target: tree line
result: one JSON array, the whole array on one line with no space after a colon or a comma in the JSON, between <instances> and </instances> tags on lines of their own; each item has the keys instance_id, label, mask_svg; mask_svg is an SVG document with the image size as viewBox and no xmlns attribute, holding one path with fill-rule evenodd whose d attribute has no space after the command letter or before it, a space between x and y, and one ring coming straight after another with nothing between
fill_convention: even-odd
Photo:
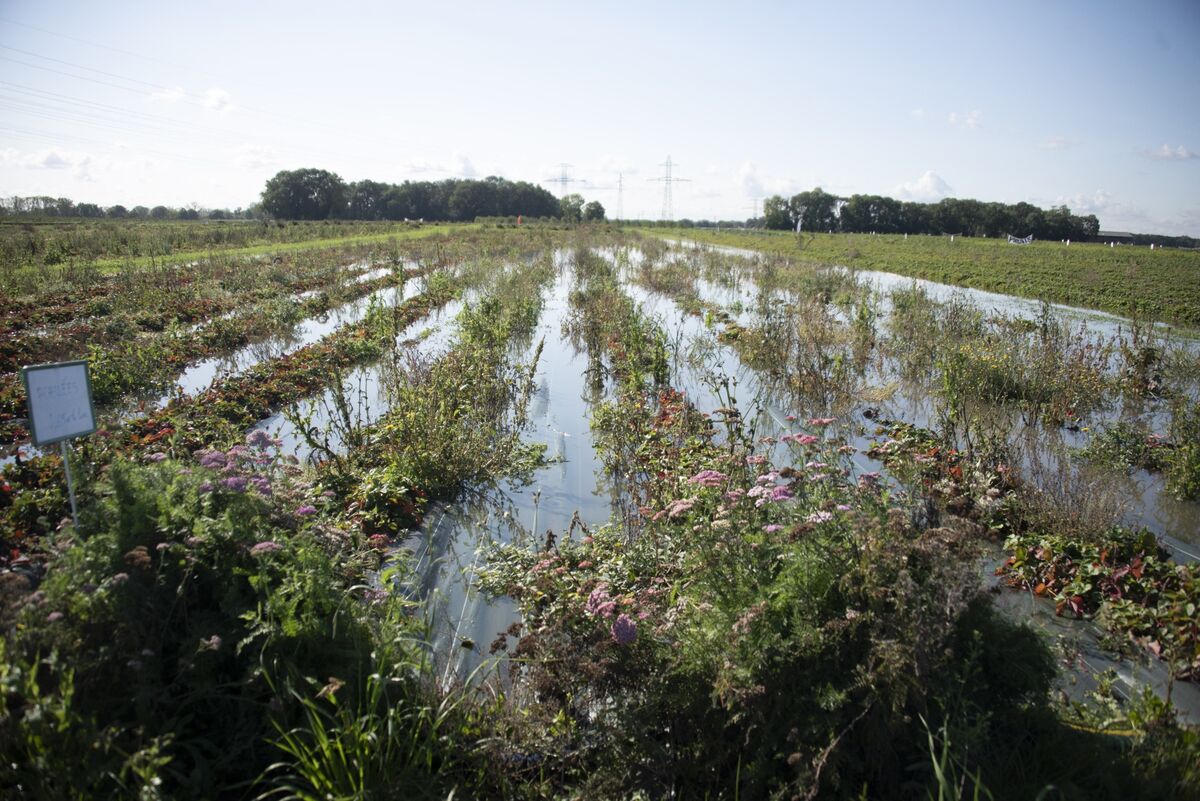
<instances>
[{"instance_id":1,"label":"tree line","mask_svg":"<svg viewBox=\"0 0 1200 801\"><path fill-rule=\"evenodd\" d=\"M150 207L140 205L129 207L119 204L105 207L94 203L82 202L77 203L68 198L45 196L13 196L0 199L0 216L48 218L189 220L210 219L214 220L261 219L261 212L257 207L230 209L207 209L194 205L178 208L161 205Z\"/></svg>"},{"instance_id":2,"label":"tree line","mask_svg":"<svg viewBox=\"0 0 1200 801\"><path fill-rule=\"evenodd\" d=\"M362 220L387 220L472 221L480 217L544 217L567 218L577 222L588 214L603 220L603 208L597 203L584 205L579 195L569 195L561 200L545 189L523 181L512 181L494 176L483 179L448 179L440 181L406 181L400 185L367 180L347 183L334 173L319 169L306 168L280 172L267 181L261 197L262 209L275 218L309 220L339 218Z\"/></svg>"},{"instance_id":3,"label":"tree line","mask_svg":"<svg viewBox=\"0 0 1200 801\"><path fill-rule=\"evenodd\" d=\"M857 194L846 198L824 192L820 187L786 198L778 195L767 198L763 205L765 228L794 231L799 223L801 231L863 233L953 234L996 237L1008 234L1022 237L1030 235L1039 240L1070 239L1085 241L1095 238L1100 228L1096 215L1076 216L1064 205L1045 210L1025 202L1010 204L965 199L947 198L935 203L908 202L882 196Z\"/></svg>"}]
</instances>

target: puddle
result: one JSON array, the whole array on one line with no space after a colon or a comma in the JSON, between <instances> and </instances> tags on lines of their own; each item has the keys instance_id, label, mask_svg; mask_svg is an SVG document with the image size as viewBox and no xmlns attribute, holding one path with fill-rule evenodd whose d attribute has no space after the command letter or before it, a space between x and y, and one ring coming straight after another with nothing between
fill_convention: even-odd
<instances>
[{"instance_id":1,"label":"puddle","mask_svg":"<svg viewBox=\"0 0 1200 801\"><path fill-rule=\"evenodd\" d=\"M371 425L391 408L379 364L371 364L353 369L345 376L340 388L327 390L315 398L302 400L287 411L280 411L257 423L251 430L262 429L281 440L281 452L295 456L303 463L313 456L312 448L305 437L288 418L289 413L307 416L309 425L326 434L330 449L338 453L344 452L343 427L337 420L335 391L348 400L351 417L356 425ZM398 335L396 342L403 356L418 359L431 356L444 348L451 335L453 321L463 307L464 300L454 300L435 310L425 317L409 325Z\"/></svg>"},{"instance_id":2,"label":"puddle","mask_svg":"<svg viewBox=\"0 0 1200 801\"><path fill-rule=\"evenodd\" d=\"M211 386L214 381L245 371L261 362L273 360L319 341L341 327L358 322L365 317L374 302L397 305L420 293L419 281L409 280L401 287L384 288L322 314L302 321L282 333L244 346L233 353L202 360L186 368L176 380L176 390L157 397L153 404L154 409L162 409L178 395L192 396L198 394Z\"/></svg>"},{"instance_id":3,"label":"puddle","mask_svg":"<svg viewBox=\"0 0 1200 801\"><path fill-rule=\"evenodd\" d=\"M993 573L1001 558L997 552L985 565L985 586L1001 586L1000 591L991 596L995 607L1010 620L1027 624L1066 652L1066 657L1058 659L1060 688L1074 701L1086 701L1087 694L1097 689L1096 675L1111 670L1117 677L1112 689L1121 697L1127 700L1137 695L1142 687L1151 687L1160 698L1170 698L1181 720L1190 725L1200 725L1200 683L1171 680L1165 663L1147 655L1120 657L1102 645L1103 630L1094 622L1056 616L1053 601L1000 585Z\"/></svg>"},{"instance_id":4,"label":"puddle","mask_svg":"<svg viewBox=\"0 0 1200 801\"><path fill-rule=\"evenodd\" d=\"M586 395L587 354L575 352L562 330L568 313L572 271L570 259L558 254L559 273L547 293L542 313L523 360L528 361L540 340L543 344L528 410L529 424L524 440L546 444L547 465L534 473L529 484L504 486L484 498L437 507L403 545L416 556L419 588L429 604L435 631L435 652L446 657L443 679L463 682L482 666L485 673L495 660L488 651L493 640L520 618L514 603L504 598L488 601L474 586L475 569L480 565L481 553L490 543L527 540L531 547L540 547L550 529L560 539L566 536L576 516L587 527L604 524L612 517L614 500L604 487L602 464L592 445L588 409L598 398Z\"/></svg>"}]
</instances>

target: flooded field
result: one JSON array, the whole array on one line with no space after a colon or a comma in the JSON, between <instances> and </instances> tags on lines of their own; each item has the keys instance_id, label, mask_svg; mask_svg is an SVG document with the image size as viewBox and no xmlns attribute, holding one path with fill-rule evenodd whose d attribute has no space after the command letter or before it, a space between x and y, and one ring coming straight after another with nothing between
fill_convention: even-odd
<instances>
[{"instance_id":1,"label":"flooded field","mask_svg":"<svg viewBox=\"0 0 1200 801\"><path fill-rule=\"evenodd\" d=\"M446 721L489 736L462 753L483 754L516 782L547 763L571 772L627 749L673 776L664 786L707 787L709 766L754 761L771 787L791 768L834 752L869 754L877 732L912 760L962 741L988 758L967 763L994 784L1000 770L1057 741L1081 754L1076 786L1107 780L1096 760L1150 746L1134 731L1151 717L1172 734L1152 745L1175 758L1200 717L1200 641L1195 612L1200 526L1194 434L1200 429L1200 350L1190 333L1095 313L836 266L814 269L773 255L614 233L515 233L435 244L436 266L397 253L387 268L357 263L352 283L372 287L404 271L421 272L187 364L172 377L174 390L110 405L100 434L78 447L89 535L76 552L109 548L67 586L48 579L54 612L124 592L233 593L242 624L197 636L204 659L228 639L281 643L326 665L332 641L348 655L324 676L265 667L264 699L286 686L321 726L357 730L321 700L362 676L353 704L366 721L386 706L372 692L447 699ZM64 497L44 491L61 462L29 448L4 467L13 553L34 553L9 568L36 576ZM156 508L163 527L141 546L112 500L119 495ZM1028 731L1028 741L995 739L1007 730ZM198 337L218 322L216 314L188 331Z\"/></svg>"}]
</instances>

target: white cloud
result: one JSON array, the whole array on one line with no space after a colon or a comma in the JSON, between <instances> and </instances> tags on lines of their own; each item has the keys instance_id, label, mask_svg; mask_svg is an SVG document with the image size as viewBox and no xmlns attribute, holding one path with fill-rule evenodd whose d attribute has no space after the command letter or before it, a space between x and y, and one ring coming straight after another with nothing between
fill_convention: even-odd
<instances>
[{"instance_id":1,"label":"white cloud","mask_svg":"<svg viewBox=\"0 0 1200 801\"><path fill-rule=\"evenodd\" d=\"M1112 198L1112 194L1102 189L1098 189L1090 194L1083 192L1071 195L1058 195L1053 204L1057 206L1066 206L1077 215L1099 215L1104 212L1117 211L1122 210L1122 205Z\"/></svg>"},{"instance_id":2,"label":"white cloud","mask_svg":"<svg viewBox=\"0 0 1200 801\"><path fill-rule=\"evenodd\" d=\"M467 156L456 152L452 157L453 166L449 171L456 175L466 178L475 178L478 174L475 167Z\"/></svg>"},{"instance_id":3,"label":"white cloud","mask_svg":"<svg viewBox=\"0 0 1200 801\"><path fill-rule=\"evenodd\" d=\"M1107 191L1100 189L1090 194L1084 193L1079 193L1072 196L1059 196L1055 199L1054 206L1065 205L1074 213L1079 215L1098 214L1111 210L1120 206Z\"/></svg>"},{"instance_id":4,"label":"white cloud","mask_svg":"<svg viewBox=\"0 0 1200 801\"><path fill-rule=\"evenodd\" d=\"M613 156L605 156L600 159L597 166L597 171L602 173L632 175L639 173L638 167L634 165L626 159L620 158Z\"/></svg>"},{"instance_id":5,"label":"white cloud","mask_svg":"<svg viewBox=\"0 0 1200 801\"><path fill-rule=\"evenodd\" d=\"M87 153L76 151L68 151L56 146L38 151L24 154L12 148L5 149L2 154L3 163L9 164L32 170L70 170L75 178L86 181L92 181L91 169L95 163L93 156Z\"/></svg>"},{"instance_id":6,"label":"white cloud","mask_svg":"<svg viewBox=\"0 0 1200 801\"><path fill-rule=\"evenodd\" d=\"M400 164L400 171L405 174L420 174L433 173L465 178L476 178L480 173L468 157L460 153L454 153L449 162L434 161L422 158L410 159Z\"/></svg>"},{"instance_id":7,"label":"white cloud","mask_svg":"<svg viewBox=\"0 0 1200 801\"><path fill-rule=\"evenodd\" d=\"M892 191L892 195L898 199L927 202L938 200L953 194L953 189L938 175L931 171L927 171L916 180L897 185Z\"/></svg>"},{"instance_id":8,"label":"white cloud","mask_svg":"<svg viewBox=\"0 0 1200 801\"><path fill-rule=\"evenodd\" d=\"M917 119L924 119L926 115L926 112L924 108L919 107L914 109L910 112L910 117Z\"/></svg>"},{"instance_id":9,"label":"white cloud","mask_svg":"<svg viewBox=\"0 0 1200 801\"><path fill-rule=\"evenodd\" d=\"M957 127L961 126L971 130L981 127L981 111L977 110L963 112L950 112L947 117L948 121L951 126Z\"/></svg>"},{"instance_id":10,"label":"white cloud","mask_svg":"<svg viewBox=\"0 0 1200 801\"><path fill-rule=\"evenodd\" d=\"M408 160L401 165L401 170L406 173L416 173L441 172L446 171L444 167L428 160L419 158Z\"/></svg>"},{"instance_id":11,"label":"white cloud","mask_svg":"<svg viewBox=\"0 0 1200 801\"><path fill-rule=\"evenodd\" d=\"M205 92L203 102L204 106L210 110L221 113L232 111L234 107L229 93L221 88L210 88Z\"/></svg>"},{"instance_id":12,"label":"white cloud","mask_svg":"<svg viewBox=\"0 0 1200 801\"><path fill-rule=\"evenodd\" d=\"M1096 215L1100 220L1101 228L1112 230L1145 230L1152 229L1159 231L1166 229L1168 225L1159 220L1151 220L1144 209L1127 204L1102 188L1090 193L1080 193L1070 196L1058 196L1052 205L1065 205L1076 215Z\"/></svg>"},{"instance_id":13,"label":"white cloud","mask_svg":"<svg viewBox=\"0 0 1200 801\"><path fill-rule=\"evenodd\" d=\"M1148 157L1160 160L1191 160L1200 158L1200 154L1181 145L1174 148L1164 143L1160 148L1144 151Z\"/></svg>"},{"instance_id":14,"label":"white cloud","mask_svg":"<svg viewBox=\"0 0 1200 801\"><path fill-rule=\"evenodd\" d=\"M1038 148L1046 150L1063 150L1078 144L1078 139L1073 137L1059 136L1052 136L1038 143Z\"/></svg>"},{"instance_id":15,"label":"white cloud","mask_svg":"<svg viewBox=\"0 0 1200 801\"><path fill-rule=\"evenodd\" d=\"M233 161L238 168L245 170L257 170L270 167L279 163L276 154L271 148L250 144L245 144L232 151Z\"/></svg>"},{"instance_id":16,"label":"white cloud","mask_svg":"<svg viewBox=\"0 0 1200 801\"><path fill-rule=\"evenodd\" d=\"M754 198L776 195L788 195L793 194L793 183L789 180L761 174L757 165L749 161L745 161L733 175L733 183L739 187L744 196Z\"/></svg>"},{"instance_id":17,"label":"white cloud","mask_svg":"<svg viewBox=\"0 0 1200 801\"><path fill-rule=\"evenodd\" d=\"M155 101L169 103L174 103L183 98L186 94L185 90L181 87L176 86L164 89L151 93L150 98Z\"/></svg>"}]
</instances>

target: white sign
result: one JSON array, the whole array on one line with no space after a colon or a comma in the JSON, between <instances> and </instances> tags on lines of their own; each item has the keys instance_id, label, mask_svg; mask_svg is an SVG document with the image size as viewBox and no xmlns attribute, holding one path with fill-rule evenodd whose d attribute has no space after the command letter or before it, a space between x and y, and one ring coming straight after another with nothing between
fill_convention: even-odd
<instances>
[{"instance_id":1,"label":"white sign","mask_svg":"<svg viewBox=\"0 0 1200 801\"><path fill-rule=\"evenodd\" d=\"M21 371L28 398L30 430L34 444L40 446L92 433L97 429L86 360L24 367Z\"/></svg>"}]
</instances>

